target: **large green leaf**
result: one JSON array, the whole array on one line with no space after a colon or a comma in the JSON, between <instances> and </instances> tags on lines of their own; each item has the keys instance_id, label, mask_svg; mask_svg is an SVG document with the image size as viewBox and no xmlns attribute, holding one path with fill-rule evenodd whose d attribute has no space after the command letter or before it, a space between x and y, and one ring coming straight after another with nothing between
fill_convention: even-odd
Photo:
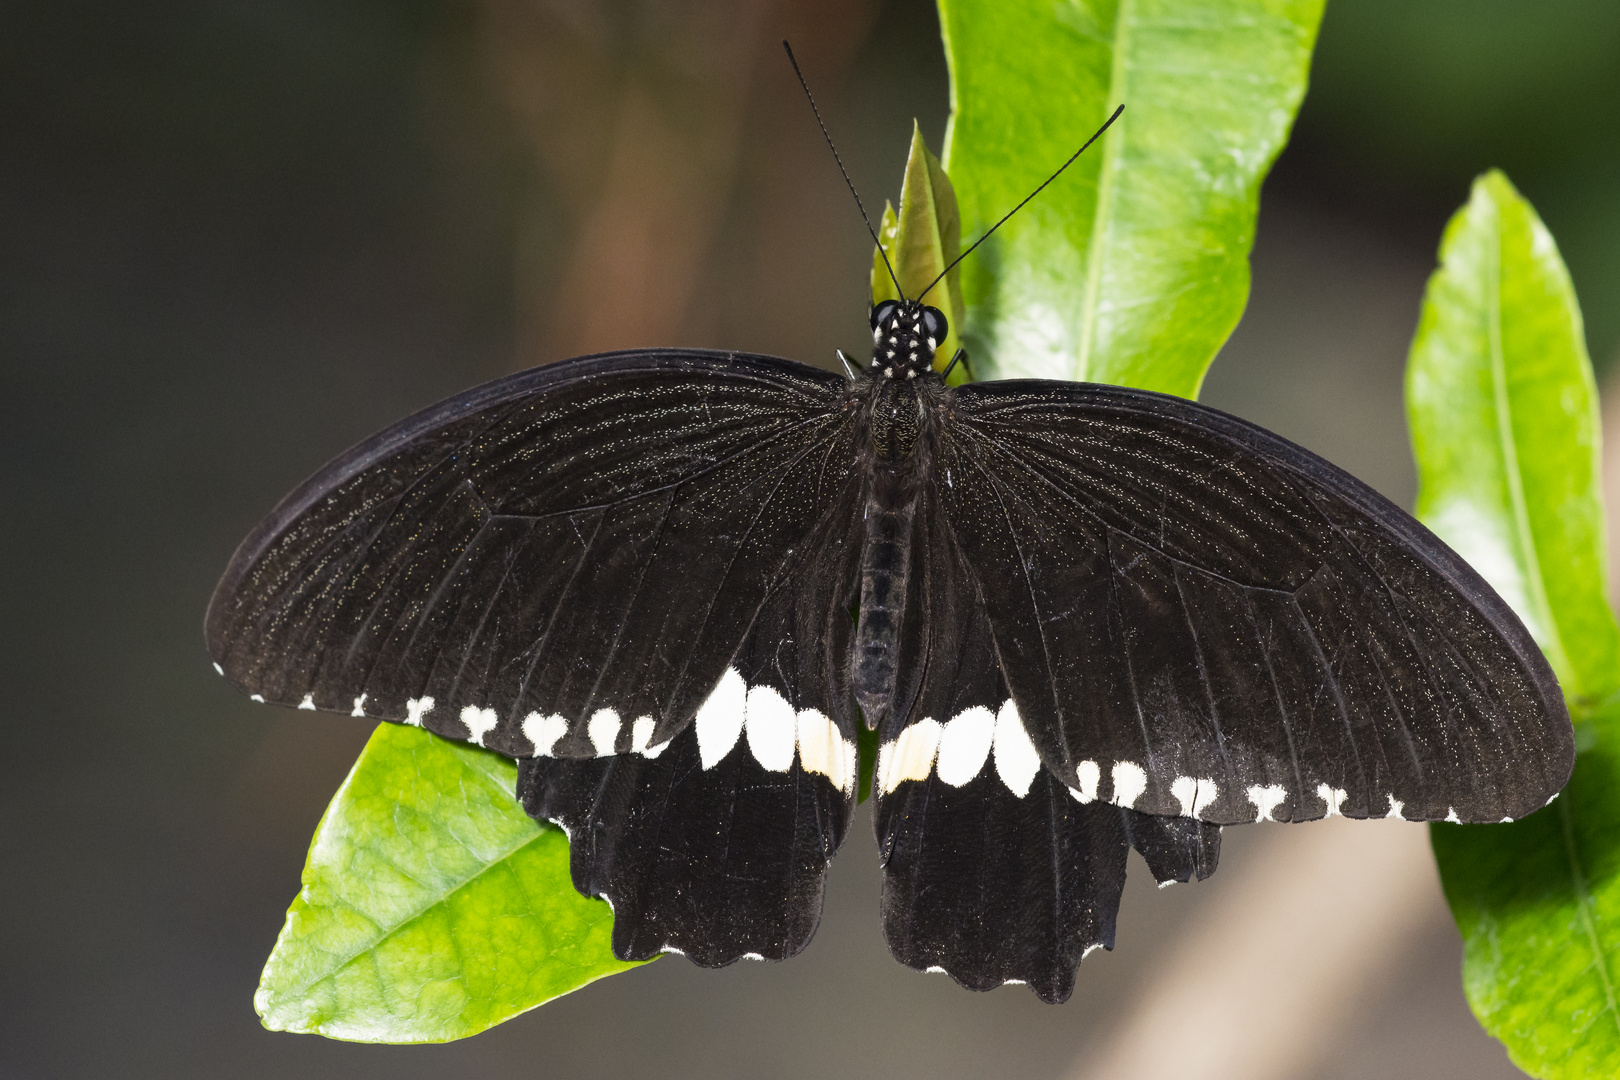
<instances>
[{"instance_id":1,"label":"large green leaf","mask_svg":"<svg viewBox=\"0 0 1620 1080\"><path fill-rule=\"evenodd\" d=\"M303 886L264 970L255 1005L267 1028L372 1042L442 1042L471 1035L596 979L635 966L614 959L609 945L613 915L605 903L580 897L570 882L568 842L560 831L535 824L514 799L516 768L510 760L409 727L383 723L377 729L318 826L303 876Z\"/></svg>"},{"instance_id":2,"label":"large green leaf","mask_svg":"<svg viewBox=\"0 0 1620 1080\"><path fill-rule=\"evenodd\" d=\"M1552 807L1510 826L1433 826L1432 836L1448 898L1466 943L1464 986L1475 1013L1522 1067L1542 1077L1607 1077L1620 1074L1620 1020L1615 979L1620 973L1620 708L1620 632L1605 602L1604 525L1600 495L1596 396L1574 292L1553 240L1530 207L1499 172L1478 179L1469 202L1447 226L1439 268L1430 281L1408 371L1408 404L1420 479L1419 516L1485 575L1521 616L1555 667L1585 747L1570 785Z\"/></svg>"},{"instance_id":3,"label":"large green leaf","mask_svg":"<svg viewBox=\"0 0 1620 1080\"><path fill-rule=\"evenodd\" d=\"M962 291L968 310L963 332L977 378L1036 377L1120 383L1191 396L1245 307L1260 182L1285 140L1302 97L1323 0L1049 0L1037 4L1001 0L939 0L954 108L943 157L959 200L964 238L976 238L1068 158L1120 102L1127 110L1103 139L962 264Z\"/></svg>"}]
</instances>

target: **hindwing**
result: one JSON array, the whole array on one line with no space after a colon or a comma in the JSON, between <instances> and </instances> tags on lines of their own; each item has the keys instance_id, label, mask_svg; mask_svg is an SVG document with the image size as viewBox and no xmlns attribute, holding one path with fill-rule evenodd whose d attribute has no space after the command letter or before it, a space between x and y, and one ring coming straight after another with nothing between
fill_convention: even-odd
<instances>
[{"instance_id":1,"label":"hindwing","mask_svg":"<svg viewBox=\"0 0 1620 1080\"><path fill-rule=\"evenodd\" d=\"M642 960L664 951L679 951L703 966L722 966L743 957L781 960L806 946L819 920L826 867L846 833L858 779L854 709L842 671L847 667L851 629L848 611L859 551L846 537L853 514L818 534L773 590L695 721L664 746L585 760L538 756L520 761L518 795L531 816L560 824L569 834L574 885L582 894L609 899L615 913L613 949L622 960Z\"/></svg>"},{"instance_id":2,"label":"hindwing","mask_svg":"<svg viewBox=\"0 0 1620 1080\"><path fill-rule=\"evenodd\" d=\"M885 935L896 958L915 969L942 971L973 990L1022 981L1048 1002L1068 998L1081 957L1096 947L1112 947L1129 846L1139 847L1159 881L1188 880L1214 872L1220 830L1214 825L1150 817L1100 800L1094 783L1088 791L1069 787L1041 762L1003 675L982 590L958 551L934 494L924 491L914 519L913 570L898 670L915 674L896 696L910 705L890 715L882 728L873 785L876 830L884 869L882 907Z\"/></svg>"}]
</instances>

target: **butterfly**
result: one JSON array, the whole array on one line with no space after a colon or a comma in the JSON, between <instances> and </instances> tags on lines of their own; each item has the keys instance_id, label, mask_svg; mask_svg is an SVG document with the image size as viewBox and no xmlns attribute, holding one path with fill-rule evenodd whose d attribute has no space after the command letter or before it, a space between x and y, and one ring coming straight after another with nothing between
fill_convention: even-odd
<instances>
[{"instance_id":1,"label":"butterfly","mask_svg":"<svg viewBox=\"0 0 1620 1080\"><path fill-rule=\"evenodd\" d=\"M208 610L207 645L224 675L263 701L410 723L517 758L522 805L568 831L575 886L614 905L613 951L628 960L681 951L703 966L797 954L817 927L826 865L844 838L857 799L859 724L875 725L879 747L871 788L883 875L882 922L896 958L975 988L1025 981L1046 1001L1068 997L1081 956L1111 942L1129 846L1162 883L1205 877L1217 864L1220 825L1334 816L1482 822L1521 817L1548 802L1573 768L1573 735L1555 678L1521 622L1476 572L1414 519L1342 470L1265 430L1191 401L1121 387L1026 380L948 386L931 365L946 317L912 300L873 308L874 359L850 378L775 357L701 350L645 349L570 360L491 382L419 413L344 453L284 500L237 550Z\"/></svg>"},{"instance_id":2,"label":"butterfly","mask_svg":"<svg viewBox=\"0 0 1620 1080\"><path fill-rule=\"evenodd\" d=\"M1161 885L1212 874L1225 824L1331 817L1496 822L1540 809L1573 770L1574 736L1555 676L1522 623L1481 577L1421 524L1348 473L1271 432L1192 401L1118 386L1027 380L948 385L933 363L949 327L940 309L909 298L871 308L872 361L840 375L785 359L735 352L657 348L576 358L487 383L416 414L342 454L287 497L239 546L209 605L205 638L220 673L261 701L408 723L515 758L522 806L567 831L574 887L613 905L612 950L626 961L681 952L702 966L793 956L807 945L819 921L826 868L846 835L863 781L858 743L863 724L878 742L871 778L884 934L898 961L978 989L1025 982L1046 1002L1067 999L1085 954L1112 944L1129 849L1136 849Z\"/></svg>"}]
</instances>

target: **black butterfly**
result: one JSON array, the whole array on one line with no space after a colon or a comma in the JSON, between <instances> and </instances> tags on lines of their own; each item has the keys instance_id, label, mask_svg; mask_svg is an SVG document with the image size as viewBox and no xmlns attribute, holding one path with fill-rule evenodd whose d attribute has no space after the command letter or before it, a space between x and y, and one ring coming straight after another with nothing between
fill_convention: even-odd
<instances>
[{"instance_id":1,"label":"black butterfly","mask_svg":"<svg viewBox=\"0 0 1620 1080\"><path fill-rule=\"evenodd\" d=\"M874 361L846 378L787 360L738 353L660 349L578 358L492 382L418 414L345 453L287 498L238 549L207 614L207 643L223 674L262 700L412 723L519 759L519 796L530 813L569 830L575 887L614 904L614 953L627 959L681 951L703 966L797 954L818 922L826 865L846 832L858 790L857 723L875 724L880 745L873 782L885 933L897 959L979 989L1021 980L1050 1002L1068 997L1081 956L1111 942L1129 845L1162 883L1209 875L1223 824L1342 816L1492 822L1537 810L1566 782L1574 759L1572 729L1553 674L1522 624L1476 572L1420 524L1353 477L1274 434L1192 401L1117 387L1031 380L948 387L930 364L947 327L940 311L908 300L873 309Z\"/></svg>"}]
</instances>

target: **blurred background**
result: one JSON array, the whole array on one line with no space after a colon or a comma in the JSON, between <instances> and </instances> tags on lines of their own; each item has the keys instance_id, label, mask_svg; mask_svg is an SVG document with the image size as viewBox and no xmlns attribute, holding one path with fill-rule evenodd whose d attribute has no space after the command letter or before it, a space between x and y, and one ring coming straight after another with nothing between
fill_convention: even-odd
<instances>
[{"instance_id":1,"label":"blurred background","mask_svg":"<svg viewBox=\"0 0 1620 1080\"><path fill-rule=\"evenodd\" d=\"M406 412L509 370L591 350L657 344L734 347L830 364L834 347L862 348L870 246L776 43L791 37L868 204L896 196L913 116L937 150L948 104L936 18L924 0L357 0L343 5L300 0L38 0L0 5L0 989L0 1077L342 1076L979 1077L1147 1076L1174 1051L1193 1063L1177 1076L1498 1078L1520 1075L1470 1017L1457 979L1461 953L1417 825L1232 828L1215 878L1159 893L1134 861L1115 951L1088 959L1071 1002L1050 1008L1019 987L979 996L892 963L878 933L876 864L865 812L833 869L821 933L796 961L705 972L675 958L602 982L463 1043L422 1048L356 1046L261 1030L250 1003L321 811L369 733L361 722L250 706L209 672L200 627L207 596L236 543L281 495L330 456ZM1409 506L1414 485L1400 400L1401 367L1443 224L1483 168L1501 165L1552 227L1573 272L1600 372L1620 354L1620 6L1605 0L1334 0L1296 136L1264 191L1249 312L1211 371L1204 399L1304 442Z\"/></svg>"}]
</instances>

